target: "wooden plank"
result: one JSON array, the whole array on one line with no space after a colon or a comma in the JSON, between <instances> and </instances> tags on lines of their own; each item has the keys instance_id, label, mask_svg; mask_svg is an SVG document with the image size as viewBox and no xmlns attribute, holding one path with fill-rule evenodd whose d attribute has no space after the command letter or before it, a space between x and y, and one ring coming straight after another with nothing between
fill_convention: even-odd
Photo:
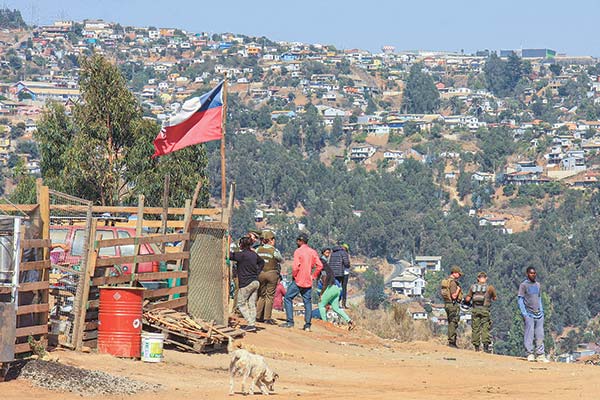
<instances>
[{"instance_id":1,"label":"wooden plank","mask_svg":"<svg viewBox=\"0 0 600 400\"><path fill-rule=\"evenodd\" d=\"M47 248L51 246L51 239L24 239L22 242L22 247L25 248Z\"/></svg>"},{"instance_id":2,"label":"wooden plank","mask_svg":"<svg viewBox=\"0 0 600 400\"><path fill-rule=\"evenodd\" d=\"M19 286L19 292L23 292L41 290L49 289L49 283L48 281L45 281L41 282L33 282L21 283Z\"/></svg>"},{"instance_id":3,"label":"wooden plank","mask_svg":"<svg viewBox=\"0 0 600 400\"><path fill-rule=\"evenodd\" d=\"M138 200L138 205L136 225L136 237L142 237L143 224L144 210L144 203L145 199L144 195L139 195ZM134 255L135 257L133 263L131 272L136 274L138 264L137 257L140 253L140 246L139 242L134 244Z\"/></svg>"},{"instance_id":4,"label":"wooden plank","mask_svg":"<svg viewBox=\"0 0 600 400\"><path fill-rule=\"evenodd\" d=\"M20 264L20 268L19 268L21 272L25 271L36 270L40 270L47 269L51 267L51 263L50 260L43 260L39 261L35 261L23 262Z\"/></svg>"},{"instance_id":5,"label":"wooden plank","mask_svg":"<svg viewBox=\"0 0 600 400\"><path fill-rule=\"evenodd\" d=\"M22 211L28 213L34 211L37 207L38 209L38 204L0 204L0 211L9 212L17 212Z\"/></svg>"},{"instance_id":6,"label":"wooden plank","mask_svg":"<svg viewBox=\"0 0 600 400\"><path fill-rule=\"evenodd\" d=\"M16 344L15 347L15 352L13 353L18 354L27 353L32 351L30 346L29 343L23 343L19 344Z\"/></svg>"},{"instance_id":7,"label":"wooden plank","mask_svg":"<svg viewBox=\"0 0 600 400\"><path fill-rule=\"evenodd\" d=\"M82 294L79 314L75 322L73 342L77 351L80 351L83 345L83 330L87 313L87 309L92 307L88 301L90 293L90 281L94 274L96 266L96 262L98 257L98 251L93 248L92 244L95 239L98 220L94 218L91 222L90 230L89 243L87 258L87 262L84 266L82 286ZM90 207L85 206L87 212Z\"/></svg>"},{"instance_id":8,"label":"wooden plank","mask_svg":"<svg viewBox=\"0 0 600 400\"><path fill-rule=\"evenodd\" d=\"M161 280L179 278L183 278L187 277L187 271L167 271L165 272L155 272L145 273L129 274L123 275L116 277L97 277L92 279L92 285L95 286L109 285L125 283L133 281L144 281Z\"/></svg>"},{"instance_id":9,"label":"wooden plank","mask_svg":"<svg viewBox=\"0 0 600 400\"><path fill-rule=\"evenodd\" d=\"M167 271L165 272L160 272L140 273L136 274L135 279L139 281L161 280L168 279L186 278L189 272L185 271Z\"/></svg>"},{"instance_id":10,"label":"wooden plank","mask_svg":"<svg viewBox=\"0 0 600 400\"><path fill-rule=\"evenodd\" d=\"M120 284L124 283L131 282L132 278L133 277L129 274L125 275L123 275L115 277L97 277L92 279L92 285L95 286L109 285Z\"/></svg>"},{"instance_id":11,"label":"wooden plank","mask_svg":"<svg viewBox=\"0 0 600 400\"><path fill-rule=\"evenodd\" d=\"M137 207L127 206L93 206L91 210L95 213L106 213L117 214L121 213L130 214L137 214ZM61 205L53 204L49 206L51 211L60 211L85 213L88 208L86 205ZM213 216L218 215L222 212L220 208L195 208L193 214L201 216ZM144 214L151 214L160 215L164 212L162 207L144 207ZM168 215L185 215L185 209L183 208L168 208ZM14 206L6 205L2 206L9 206L5 209L15 211ZM33 209L34 205L23 205L24 207ZM26 210L20 206L22 205L16 205L21 209ZM1 206L0 210L4 210Z\"/></svg>"},{"instance_id":12,"label":"wooden plank","mask_svg":"<svg viewBox=\"0 0 600 400\"><path fill-rule=\"evenodd\" d=\"M177 287L160 289L148 290L144 291L144 299L146 299L156 297L165 296L173 294L177 294L186 293L188 289L187 286L181 286Z\"/></svg>"},{"instance_id":13,"label":"wooden plank","mask_svg":"<svg viewBox=\"0 0 600 400\"><path fill-rule=\"evenodd\" d=\"M189 259L189 252L187 251L185 252L181 252L161 254L153 254L134 256L106 257L108 258L98 258L96 262L96 267L101 267L112 266L116 264L130 264L136 261L139 263L151 262L156 261L170 261L184 259Z\"/></svg>"},{"instance_id":14,"label":"wooden plank","mask_svg":"<svg viewBox=\"0 0 600 400\"><path fill-rule=\"evenodd\" d=\"M50 198L48 186L42 185L42 180L36 180L37 201L39 205L39 217L41 221L41 239L51 242L50 238ZM49 291L46 290L39 293L40 301L42 303L49 303ZM49 260L50 250L50 244L43 246L43 260ZM42 269L40 276L42 281L49 282L49 269ZM48 313L39 315L38 322L48 324Z\"/></svg>"},{"instance_id":15,"label":"wooden plank","mask_svg":"<svg viewBox=\"0 0 600 400\"><path fill-rule=\"evenodd\" d=\"M31 313L35 313L48 312L49 310L49 305L50 304L47 303L43 304L38 304L22 305L17 308L16 316L17 315L22 315Z\"/></svg>"},{"instance_id":16,"label":"wooden plank","mask_svg":"<svg viewBox=\"0 0 600 400\"><path fill-rule=\"evenodd\" d=\"M164 308L175 309L181 307L183 307L187 305L187 298L185 297L179 297L181 298L171 300L153 303L151 303L145 306L145 309L150 310L152 310L158 308Z\"/></svg>"},{"instance_id":17,"label":"wooden plank","mask_svg":"<svg viewBox=\"0 0 600 400\"><path fill-rule=\"evenodd\" d=\"M16 331L16 335L15 335L17 338L38 335L43 335L47 334L48 330L48 328L47 324L42 324L44 325L40 325L25 327L17 328Z\"/></svg>"},{"instance_id":18,"label":"wooden plank","mask_svg":"<svg viewBox=\"0 0 600 400\"><path fill-rule=\"evenodd\" d=\"M169 234L161 235L143 236L124 238L112 239L108 239L96 241L95 246L97 248L101 248L117 246L137 244L147 244L154 243L173 242L187 240L189 240L189 233L182 233L180 234Z\"/></svg>"}]
</instances>

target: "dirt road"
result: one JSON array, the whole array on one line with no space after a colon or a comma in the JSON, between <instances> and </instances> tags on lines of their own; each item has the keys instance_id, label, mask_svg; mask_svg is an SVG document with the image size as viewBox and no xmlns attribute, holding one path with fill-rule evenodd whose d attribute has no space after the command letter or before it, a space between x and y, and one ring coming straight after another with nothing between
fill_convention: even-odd
<instances>
[{"instance_id":1,"label":"dirt road","mask_svg":"<svg viewBox=\"0 0 600 400\"><path fill-rule=\"evenodd\" d=\"M290 330L271 326L243 339L244 346L266 357L268 364L282 377L275 386L277 398L344 399L439 399L458 398L481 399L598 399L600 391L600 367L555 363L539 364L508 357L476 353L465 350L453 350L439 344L418 342L404 344L381 340L361 330L349 333L342 329L326 326L319 320L310 334L297 328ZM65 351L55 352L63 363L163 385L163 390L124 397L94 397L94 399L113 400L126 398L133 400L182 400L240 398L240 379L236 384L237 394L233 397L228 396L228 357L225 353L210 356L166 351L165 362L158 364L148 364L137 361L117 359L106 355L73 353ZM0 384L3 399L37 400L44 399L82 399L79 395L46 391L32 386L25 380L18 379Z\"/></svg>"}]
</instances>

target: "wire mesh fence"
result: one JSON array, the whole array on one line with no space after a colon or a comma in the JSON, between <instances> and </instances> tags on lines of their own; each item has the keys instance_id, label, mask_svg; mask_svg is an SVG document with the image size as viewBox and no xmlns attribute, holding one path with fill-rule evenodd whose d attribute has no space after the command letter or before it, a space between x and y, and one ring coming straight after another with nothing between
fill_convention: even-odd
<instances>
[{"instance_id":1,"label":"wire mesh fence","mask_svg":"<svg viewBox=\"0 0 600 400\"><path fill-rule=\"evenodd\" d=\"M62 193L49 190L50 205L61 205L60 209L54 206L50 221L50 238L52 242L52 249L50 255L51 264L49 305L50 309L50 333L56 337L59 344L69 347L75 347L77 343L81 312L85 312L85 304L87 300L83 298L83 278L87 262L92 212L91 202ZM83 208L70 206L88 206Z\"/></svg>"},{"instance_id":2,"label":"wire mesh fence","mask_svg":"<svg viewBox=\"0 0 600 400\"><path fill-rule=\"evenodd\" d=\"M226 236L226 229L219 227L213 227L194 221L191 227L190 235L191 235L189 267L188 294L188 311L193 317L222 324L226 323L226 312L228 292L224 292L228 286L228 277L224 275L224 264L225 256L224 252Z\"/></svg>"}]
</instances>

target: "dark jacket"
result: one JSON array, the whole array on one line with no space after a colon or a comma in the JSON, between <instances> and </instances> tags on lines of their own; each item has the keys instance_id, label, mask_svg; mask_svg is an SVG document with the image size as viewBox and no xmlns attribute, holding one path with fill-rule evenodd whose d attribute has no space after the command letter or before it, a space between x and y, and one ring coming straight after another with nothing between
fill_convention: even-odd
<instances>
[{"instance_id":1,"label":"dark jacket","mask_svg":"<svg viewBox=\"0 0 600 400\"><path fill-rule=\"evenodd\" d=\"M264 265L264 260L253 251L248 249L238 252L230 252L230 259L237 262L237 273L239 284L239 288L245 287L253 281L258 280L258 276Z\"/></svg>"},{"instance_id":2,"label":"dark jacket","mask_svg":"<svg viewBox=\"0 0 600 400\"><path fill-rule=\"evenodd\" d=\"M329 261L329 265L333 271L335 277L340 277L344 275L344 269L349 269L350 267L349 255L344 248L340 246L335 246L332 250Z\"/></svg>"}]
</instances>

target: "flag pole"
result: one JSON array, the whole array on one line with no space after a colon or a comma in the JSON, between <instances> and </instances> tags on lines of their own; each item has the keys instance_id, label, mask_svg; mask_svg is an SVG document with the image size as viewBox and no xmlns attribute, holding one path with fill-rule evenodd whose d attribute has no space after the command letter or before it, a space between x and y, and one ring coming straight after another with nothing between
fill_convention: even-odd
<instances>
[{"instance_id":1,"label":"flag pole","mask_svg":"<svg viewBox=\"0 0 600 400\"><path fill-rule=\"evenodd\" d=\"M221 126L222 131L221 144L221 193L222 215L224 214L226 205L226 169L225 146L226 118L227 116L227 73L225 73L222 90L223 96L222 125Z\"/></svg>"}]
</instances>

